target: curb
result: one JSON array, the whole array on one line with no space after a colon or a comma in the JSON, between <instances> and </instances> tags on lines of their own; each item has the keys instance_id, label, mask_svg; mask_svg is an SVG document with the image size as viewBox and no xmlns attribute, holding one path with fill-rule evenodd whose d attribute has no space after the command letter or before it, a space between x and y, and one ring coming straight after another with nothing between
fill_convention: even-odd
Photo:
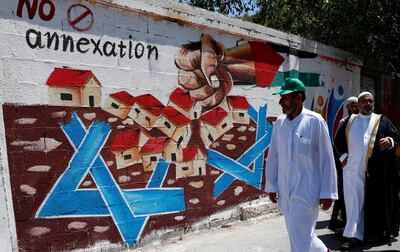
<instances>
[{"instance_id":1,"label":"curb","mask_svg":"<svg viewBox=\"0 0 400 252\"><path fill-rule=\"evenodd\" d=\"M106 241L100 242L93 245L92 247L73 251L95 252L116 251L139 251L153 245L156 245L181 240L184 236L206 231L212 228L223 228L230 227L234 222L241 221L247 221L262 216L267 219L276 217L279 212L277 205L272 203L267 196L261 196L260 198L242 203L238 205L220 212L213 214L198 221L188 227L173 229L164 229L156 230L139 240L135 246L130 249L121 244L112 244Z\"/></svg>"},{"instance_id":2,"label":"curb","mask_svg":"<svg viewBox=\"0 0 400 252\"><path fill-rule=\"evenodd\" d=\"M134 251L150 244L158 244L168 242L175 240L181 240L183 236L208 230L212 228L222 228L229 227L232 222L239 221L246 221L257 217L264 216L267 218L274 218L279 212L278 207L270 201L268 197L264 196L257 199L243 203L229 209L211 215L195 223L188 227L177 229L165 230L157 230L147 235L138 242L136 247L129 251Z\"/></svg>"}]
</instances>

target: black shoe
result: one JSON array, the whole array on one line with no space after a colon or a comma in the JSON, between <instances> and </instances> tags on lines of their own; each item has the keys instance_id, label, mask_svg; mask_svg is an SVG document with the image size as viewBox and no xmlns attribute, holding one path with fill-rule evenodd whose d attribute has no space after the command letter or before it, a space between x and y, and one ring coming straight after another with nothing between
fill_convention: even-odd
<instances>
[{"instance_id":1,"label":"black shoe","mask_svg":"<svg viewBox=\"0 0 400 252\"><path fill-rule=\"evenodd\" d=\"M341 247L340 247L342 251L347 251L351 249L351 242L348 240L345 241L341 243Z\"/></svg>"},{"instance_id":2,"label":"black shoe","mask_svg":"<svg viewBox=\"0 0 400 252\"><path fill-rule=\"evenodd\" d=\"M361 241L356 238L347 238L341 245L341 250L347 251L352 249L357 246L361 244Z\"/></svg>"}]
</instances>

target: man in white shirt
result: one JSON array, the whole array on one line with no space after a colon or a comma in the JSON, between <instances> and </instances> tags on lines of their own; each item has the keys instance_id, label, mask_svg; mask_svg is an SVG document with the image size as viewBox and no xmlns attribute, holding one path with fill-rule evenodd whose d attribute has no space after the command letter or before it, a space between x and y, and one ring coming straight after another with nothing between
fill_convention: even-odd
<instances>
[{"instance_id":1,"label":"man in white shirt","mask_svg":"<svg viewBox=\"0 0 400 252\"><path fill-rule=\"evenodd\" d=\"M373 113L374 105L374 96L368 92L362 92L358 98L359 114L349 117L338 131L335 141L335 146L341 156L340 160L343 165L343 179L344 193L347 221L343 236L348 238L342 245L342 249L350 249L362 241L375 240L386 240L389 244L392 237L398 236L399 223L398 180L395 152L395 147L398 143L398 132L389 119L384 116Z\"/></svg>"},{"instance_id":2,"label":"man in white shirt","mask_svg":"<svg viewBox=\"0 0 400 252\"><path fill-rule=\"evenodd\" d=\"M266 171L266 189L272 202L277 202L284 217L290 239L291 251L296 252L324 252L329 251L322 241L315 235L315 227L319 211L319 203L325 211L330 208L333 200L337 198L336 171L331 143L327 125L321 115L304 108L303 103L305 99L305 87L302 81L296 78L287 78L279 91L275 93L281 96L279 103L282 108L284 114L278 117L273 128L272 137L267 160Z\"/></svg>"},{"instance_id":3,"label":"man in white shirt","mask_svg":"<svg viewBox=\"0 0 400 252\"><path fill-rule=\"evenodd\" d=\"M328 227L336 233L340 235L343 233L344 227L346 223L346 216L344 199L343 186L343 177L342 166L340 162L338 153L334 148L335 164L336 164L338 192L338 200L335 201L329 225ZM345 104L347 111L347 116L341 119L338 126L338 130L343 124L347 118L353 114L359 114L358 105L358 97L352 96L346 100Z\"/></svg>"}]
</instances>

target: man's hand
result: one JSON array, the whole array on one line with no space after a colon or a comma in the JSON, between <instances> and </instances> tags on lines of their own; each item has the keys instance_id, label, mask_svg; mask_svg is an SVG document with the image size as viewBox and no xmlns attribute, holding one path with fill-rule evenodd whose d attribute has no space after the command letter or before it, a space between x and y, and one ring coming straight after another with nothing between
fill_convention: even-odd
<instances>
[{"instance_id":1,"label":"man's hand","mask_svg":"<svg viewBox=\"0 0 400 252\"><path fill-rule=\"evenodd\" d=\"M320 199L319 203L322 207L322 209L326 211L327 210L331 207L333 200L331 199Z\"/></svg>"},{"instance_id":2,"label":"man's hand","mask_svg":"<svg viewBox=\"0 0 400 252\"><path fill-rule=\"evenodd\" d=\"M348 155L349 154L345 153L341 155L339 159L340 163L341 161L342 168L344 168L346 166L347 162Z\"/></svg>"},{"instance_id":3,"label":"man's hand","mask_svg":"<svg viewBox=\"0 0 400 252\"><path fill-rule=\"evenodd\" d=\"M388 137L387 137L380 139L380 149L383 150L388 149L390 148L392 144Z\"/></svg>"},{"instance_id":4,"label":"man's hand","mask_svg":"<svg viewBox=\"0 0 400 252\"><path fill-rule=\"evenodd\" d=\"M273 192L269 192L271 193L268 193L269 198L273 203L277 203L278 199L277 197L277 193Z\"/></svg>"}]
</instances>

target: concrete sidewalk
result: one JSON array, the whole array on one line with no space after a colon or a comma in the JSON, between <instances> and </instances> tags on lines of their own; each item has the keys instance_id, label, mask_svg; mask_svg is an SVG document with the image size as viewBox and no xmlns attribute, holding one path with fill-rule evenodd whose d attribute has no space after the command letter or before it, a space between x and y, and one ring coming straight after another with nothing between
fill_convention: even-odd
<instances>
[{"instance_id":1,"label":"concrete sidewalk","mask_svg":"<svg viewBox=\"0 0 400 252\"><path fill-rule=\"evenodd\" d=\"M163 251L184 252L209 251L217 252L246 251L280 251L285 252L290 251L288 237L284 222L283 217L274 213L273 215L266 215L244 221L236 221L229 225L225 225L207 230L203 230L196 233L192 233L167 240L163 242L154 242L132 251L143 252ZM317 234L322 241L333 251L340 251L340 242L332 231L327 228L330 216L330 212L325 212L321 210L319 220L317 224ZM400 251L400 242L395 240L390 247L386 244L374 244L364 245L352 251Z\"/></svg>"}]
</instances>

